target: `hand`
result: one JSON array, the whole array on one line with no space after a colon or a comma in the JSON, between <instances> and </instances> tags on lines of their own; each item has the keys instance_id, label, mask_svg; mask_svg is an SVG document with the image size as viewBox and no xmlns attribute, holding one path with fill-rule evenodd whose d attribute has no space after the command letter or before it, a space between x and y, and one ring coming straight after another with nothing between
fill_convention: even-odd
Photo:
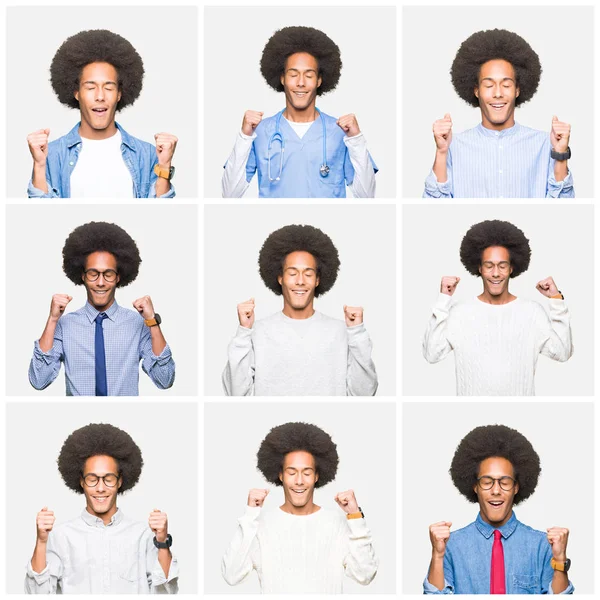
<instances>
[{"instance_id":1,"label":"hand","mask_svg":"<svg viewBox=\"0 0 600 600\"><path fill-rule=\"evenodd\" d=\"M50 312L50 317L53 319L58 320L62 315L65 309L68 304L72 299L72 297L66 294L54 294L52 297Z\"/></svg>"},{"instance_id":2,"label":"hand","mask_svg":"<svg viewBox=\"0 0 600 600\"><path fill-rule=\"evenodd\" d=\"M250 489L248 497L248 506L253 507L262 507L264 502L266 498L269 493L269 489Z\"/></svg>"},{"instance_id":3,"label":"hand","mask_svg":"<svg viewBox=\"0 0 600 600\"><path fill-rule=\"evenodd\" d=\"M566 560L567 556L566 551L568 540L569 530L565 528L555 527L547 529L547 538L552 547L552 551L553 557L556 561L563 562Z\"/></svg>"},{"instance_id":4,"label":"hand","mask_svg":"<svg viewBox=\"0 0 600 600\"><path fill-rule=\"evenodd\" d=\"M454 293L458 284L460 281L460 277L450 276L443 276L441 282L440 292L447 295L452 296Z\"/></svg>"},{"instance_id":5,"label":"hand","mask_svg":"<svg viewBox=\"0 0 600 600\"><path fill-rule=\"evenodd\" d=\"M451 522L438 522L429 526L429 534L433 553L439 557L445 556L446 546L450 536L451 532L450 533Z\"/></svg>"},{"instance_id":6,"label":"hand","mask_svg":"<svg viewBox=\"0 0 600 600\"><path fill-rule=\"evenodd\" d=\"M337 125L345 132L348 137L352 137L357 135L361 133L357 120L354 114L350 114L340 117L337 121Z\"/></svg>"},{"instance_id":7,"label":"hand","mask_svg":"<svg viewBox=\"0 0 600 600\"><path fill-rule=\"evenodd\" d=\"M27 138L29 149L35 163L39 165L45 165L48 153L48 140L50 129L40 129L28 135Z\"/></svg>"},{"instance_id":8,"label":"hand","mask_svg":"<svg viewBox=\"0 0 600 600\"><path fill-rule=\"evenodd\" d=\"M154 532L157 542L163 543L167 540L168 530L168 523L167 514L155 508L150 514L148 522L150 529Z\"/></svg>"},{"instance_id":9,"label":"hand","mask_svg":"<svg viewBox=\"0 0 600 600\"><path fill-rule=\"evenodd\" d=\"M346 325L348 327L352 327L363 323L363 315L364 309L361 307L351 307L344 304L344 313Z\"/></svg>"},{"instance_id":10,"label":"hand","mask_svg":"<svg viewBox=\"0 0 600 600\"><path fill-rule=\"evenodd\" d=\"M452 140L452 122L450 114L446 113L443 119L436 120L433 125L433 132L437 150L443 153L447 153Z\"/></svg>"},{"instance_id":11,"label":"hand","mask_svg":"<svg viewBox=\"0 0 600 600\"><path fill-rule=\"evenodd\" d=\"M252 328L255 320L254 310L255 308L255 303L254 298L251 298L245 302L241 303L237 305L237 309L239 322L241 326L250 329Z\"/></svg>"},{"instance_id":12,"label":"hand","mask_svg":"<svg viewBox=\"0 0 600 600\"><path fill-rule=\"evenodd\" d=\"M159 166L162 168L170 168L172 159L175 151L178 140L177 136L167 133L159 133L154 136L156 144L156 152Z\"/></svg>"},{"instance_id":13,"label":"hand","mask_svg":"<svg viewBox=\"0 0 600 600\"><path fill-rule=\"evenodd\" d=\"M551 297L560 293L552 277L547 278L542 280L537 283L536 288L542 294L547 297Z\"/></svg>"},{"instance_id":14,"label":"hand","mask_svg":"<svg viewBox=\"0 0 600 600\"><path fill-rule=\"evenodd\" d=\"M342 509L346 514L350 514L359 512L359 507L353 490L349 490L347 491L338 493L335 497L335 500Z\"/></svg>"},{"instance_id":15,"label":"hand","mask_svg":"<svg viewBox=\"0 0 600 600\"><path fill-rule=\"evenodd\" d=\"M37 515L36 520L37 540L41 542L46 543L48 539L49 533L53 528L54 523L55 519L53 511L49 511L47 507L44 507Z\"/></svg>"},{"instance_id":16,"label":"hand","mask_svg":"<svg viewBox=\"0 0 600 600\"><path fill-rule=\"evenodd\" d=\"M567 152L569 141L571 128L570 124L559 121L557 115L553 116L550 135L552 148L557 152Z\"/></svg>"},{"instance_id":17,"label":"hand","mask_svg":"<svg viewBox=\"0 0 600 600\"><path fill-rule=\"evenodd\" d=\"M261 121L264 113L259 111L247 110L244 114L242 125L242 131L246 136L251 136L257 126Z\"/></svg>"},{"instance_id":18,"label":"hand","mask_svg":"<svg viewBox=\"0 0 600 600\"><path fill-rule=\"evenodd\" d=\"M141 315L145 319L153 319L155 315L154 308L150 296L144 296L132 302L134 307Z\"/></svg>"}]
</instances>

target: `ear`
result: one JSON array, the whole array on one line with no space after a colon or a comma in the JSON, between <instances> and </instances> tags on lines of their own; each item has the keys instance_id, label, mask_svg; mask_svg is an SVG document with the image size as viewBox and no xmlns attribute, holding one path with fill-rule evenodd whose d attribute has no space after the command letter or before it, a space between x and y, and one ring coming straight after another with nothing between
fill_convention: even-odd
<instances>
[{"instance_id":1,"label":"ear","mask_svg":"<svg viewBox=\"0 0 600 600\"><path fill-rule=\"evenodd\" d=\"M283 482L283 475L281 470L279 473L279 477L278 475L280 481Z\"/></svg>"},{"instance_id":2,"label":"ear","mask_svg":"<svg viewBox=\"0 0 600 600\"><path fill-rule=\"evenodd\" d=\"M476 494L477 496L478 494L478 486L476 482L473 486L473 490Z\"/></svg>"},{"instance_id":3,"label":"ear","mask_svg":"<svg viewBox=\"0 0 600 600\"><path fill-rule=\"evenodd\" d=\"M283 87L284 84L284 75L283 73L280 77L280 82Z\"/></svg>"},{"instance_id":4,"label":"ear","mask_svg":"<svg viewBox=\"0 0 600 600\"><path fill-rule=\"evenodd\" d=\"M277 278L277 280L280 286L282 285L282 275L279 275Z\"/></svg>"},{"instance_id":5,"label":"ear","mask_svg":"<svg viewBox=\"0 0 600 600\"><path fill-rule=\"evenodd\" d=\"M123 480L122 476L119 476L118 485L118 489L120 489L122 485L123 481Z\"/></svg>"},{"instance_id":6,"label":"ear","mask_svg":"<svg viewBox=\"0 0 600 600\"><path fill-rule=\"evenodd\" d=\"M315 287L319 287L318 286L320 282L320 277L317 276L316 281L316 283Z\"/></svg>"},{"instance_id":7,"label":"ear","mask_svg":"<svg viewBox=\"0 0 600 600\"><path fill-rule=\"evenodd\" d=\"M320 76L319 75L318 80L317 87L320 87L322 83L322 77Z\"/></svg>"},{"instance_id":8,"label":"ear","mask_svg":"<svg viewBox=\"0 0 600 600\"><path fill-rule=\"evenodd\" d=\"M519 486L518 482L515 482L514 490L514 495L516 495L517 494L519 490Z\"/></svg>"},{"instance_id":9,"label":"ear","mask_svg":"<svg viewBox=\"0 0 600 600\"><path fill-rule=\"evenodd\" d=\"M518 86L516 89L516 96L517 98L520 94L520 89Z\"/></svg>"},{"instance_id":10,"label":"ear","mask_svg":"<svg viewBox=\"0 0 600 600\"><path fill-rule=\"evenodd\" d=\"M116 282L115 280L115 287L120 281L120 276L117 272Z\"/></svg>"},{"instance_id":11,"label":"ear","mask_svg":"<svg viewBox=\"0 0 600 600\"><path fill-rule=\"evenodd\" d=\"M474 87L474 94L479 100L479 96L478 87Z\"/></svg>"},{"instance_id":12,"label":"ear","mask_svg":"<svg viewBox=\"0 0 600 600\"><path fill-rule=\"evenodd\" d=\"M318 471L315 475L315 484L319 479L319 474Z\"/></svg>"}]
</instances>

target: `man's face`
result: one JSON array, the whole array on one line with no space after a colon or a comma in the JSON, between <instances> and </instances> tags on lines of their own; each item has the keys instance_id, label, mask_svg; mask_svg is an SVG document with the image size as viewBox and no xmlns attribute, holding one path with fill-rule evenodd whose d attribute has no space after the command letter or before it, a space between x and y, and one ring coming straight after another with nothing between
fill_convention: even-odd
<instances>
[{"instance_id":1,"label":"man's face","mask_svg":"<svg viewBox=\"0 0 600 600\"><path fill-rule=\"evenodd\" d=\"M495 527L500 527L508 521L511 515L514 498L519 488L518 483L514 482L514 467L506 458L492 457L480 462L478 478L491 478L495 479L489 490L481 489L489 486L489 481L481 480L473 488L477 495L482 519L487 523ZM501 481L497 481L502 478L510 478ZM512 486L510 490L502 489Z\"/></svg>"},{"instance_id":2,"label":"man's face","mask_svg":"<svg viewBox=\"0 0 600 600\"><path fill-rule=\"evenodd\" d=\"M115 256L107 252L95 252L87 256L86 260L85 271L82 275L82 279L87 292L87 300L97 310L101 312L105 311L113 304L117 285L120 279L117 270L117 262Z\"/></svg>"},{"instance_id":3,"label":"man's face","mask_svg":"<svg viewBox=\"0 0 600 600\"><path fill-rule=\"evenodd\" d=\"M278 282L282 287L282 293L285 305L295 310L301 311L312 305L314 298L315 289L319 284L319 278L317 275L317 262L314 256L307 252L303 251L296 251L287 255L284 262L282 273L278 278Z\"/></svg>"},{"instance_id":4,"label":"man's face","mask_svg":"<svg viewBox=\"0 0 600 600\"><path fill-rule=\"evenodd\" d=\"M516 78L513 66L505 60L495 59L485 63L480 67L479 82L474 92L479 101L484 126L493 129L501 129L512 126L514 122L515 103L520 91L516 84Z\"/></svg>"},{"instance_id":5,"label":"man's face","mask_svg":"<svg viewBox=\"0 0 600 600\"><path fill-rule=\"evenodd\" d=\"M301 52L293 54L287 58L284 72L281 76L281 82L284 87L284 91L287 103L297 110L305 110L314 106L316 100L317 90L321 83L321 78L318 74L318 63L315 57L305 52Z\"/></svg>"},{"instance_id":6,"label":"man's face","mask_svg":"<svg viewBox=\"0 0 600 600\"><path fill-rule=\"evenodd\" d=\"M318 477L316 470L315 460L312 454L304 451L295 451L289 453L285 456L283 466L279 478L282 483L286 502L297 508L304 507L313 500L314 490Z\"/></svg>"},{"instance_id":7,"label":"man's face","mask_svg":"<svg viewBox=\"0 0 600 600\"><path fill-rule=\"evenodd\" d=\"M118 465L115 459L109 456L103 455L89 457L84 464L83 474L79 481L86 498L86 503L87 511L94 516L109 520L115 513L117 509L117 493L122 484L122 479L118 471ZM103 476L107 476L107 480L110 484L113 479L115 484L113 487L106 484L102 478ZM96 480L96 485L88 485L86 479L92 483ZM117 477L111 477L112 474Z\"/></svg>"},{"instance_id":8,"label":"man's face","mask_svg":"<svg viewBox=\"0 0 600 600\"><path fill-rule=\"evenodd\" d=\"M506 248L499 246L491 246L484 250L481 257L481 265L479 269L482 279L485 291L493 296L499 296L508 291L510 276L513 270L510 261L510 253Z\"/></svg>"},{"instance_id":9,"label":"man's face","mask_svg":"<svg viewBox=\"0 0 600 600\"><path fill-rule=\"evenodd\" d=\"M96 62L86 65L82 70L78 90L74 94L79 103L82 123L91 129L99 132L105 130L113 125L118 101L121 97L118 84L118 76L117 71L111 64L103 62Z\"/></svg>"}]
</instances>

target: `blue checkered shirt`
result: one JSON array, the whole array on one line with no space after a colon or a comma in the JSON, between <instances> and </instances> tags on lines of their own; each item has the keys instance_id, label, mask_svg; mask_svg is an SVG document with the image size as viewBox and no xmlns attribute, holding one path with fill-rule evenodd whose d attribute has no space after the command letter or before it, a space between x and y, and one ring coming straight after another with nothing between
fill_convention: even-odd
<instances>
[{"instance_id":1,"label":"blue checkered shirt","mask_svg":"<svg viewBox=\"0 0 600 600\"><path fill-rule=\"evenodd\" d=\"M138 396L139 364L141 360L143 370L160 389L166 389L172 386L175 375L175 364L168 344L159 356L153 355L150 331L139 313L119 306L116 301L105 312L108 317L103 322L108 392L109 396ZM43 352L36 340L29 370L29 379L32 386L39 390L46 388L57 378L61 363L65 363L66 395L71 396L95 396L95 320L99 312L88 303L81 309L64 315L58 321L55 332L53 346L48 352Z\"/></svg>"}]
</instances>

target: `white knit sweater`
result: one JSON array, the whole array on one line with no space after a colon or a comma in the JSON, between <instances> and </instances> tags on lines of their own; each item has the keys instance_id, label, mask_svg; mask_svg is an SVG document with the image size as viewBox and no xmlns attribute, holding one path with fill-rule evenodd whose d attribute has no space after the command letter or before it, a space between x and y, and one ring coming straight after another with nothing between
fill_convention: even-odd
<instances>
[{"instance_id":1,"label":"white knit sweater","mask_svg":"<svg viewBox=\"0 0 600 600\"><path fill-rule=\"evenodd\" d=\"M563 299L549 299L550 318L540 303L519 298L504 305L492 305L475 298L469 302L453 303L449 295L440 293L424 337L423 354L430 363L438 362L454 350L456 374L457 395L507 396L534 395L534 377L539 353L561 362L568 360L573 351L568 310Z\"/></svg>"},{"instance_id":2,"label":"white knit sweater","mask_svg":"<svg viewBox=\"0 0 600 600\"><path fill-rule=\"evenodd\" d=\"M371 543L371 535L364 518L348 520L342 511L321 509L311 515L299 516L289 514L279 508L266 510L259 507L247 507L244 515L238 519L239 527L222 561L222 574L229 585L237 585L255 568L259 577L262 593L291 593L298 594L321 593L325 594L342 593L344 574L365 585L371 582L377 571L378 562Z\"/></svg>"}]
</instances>

